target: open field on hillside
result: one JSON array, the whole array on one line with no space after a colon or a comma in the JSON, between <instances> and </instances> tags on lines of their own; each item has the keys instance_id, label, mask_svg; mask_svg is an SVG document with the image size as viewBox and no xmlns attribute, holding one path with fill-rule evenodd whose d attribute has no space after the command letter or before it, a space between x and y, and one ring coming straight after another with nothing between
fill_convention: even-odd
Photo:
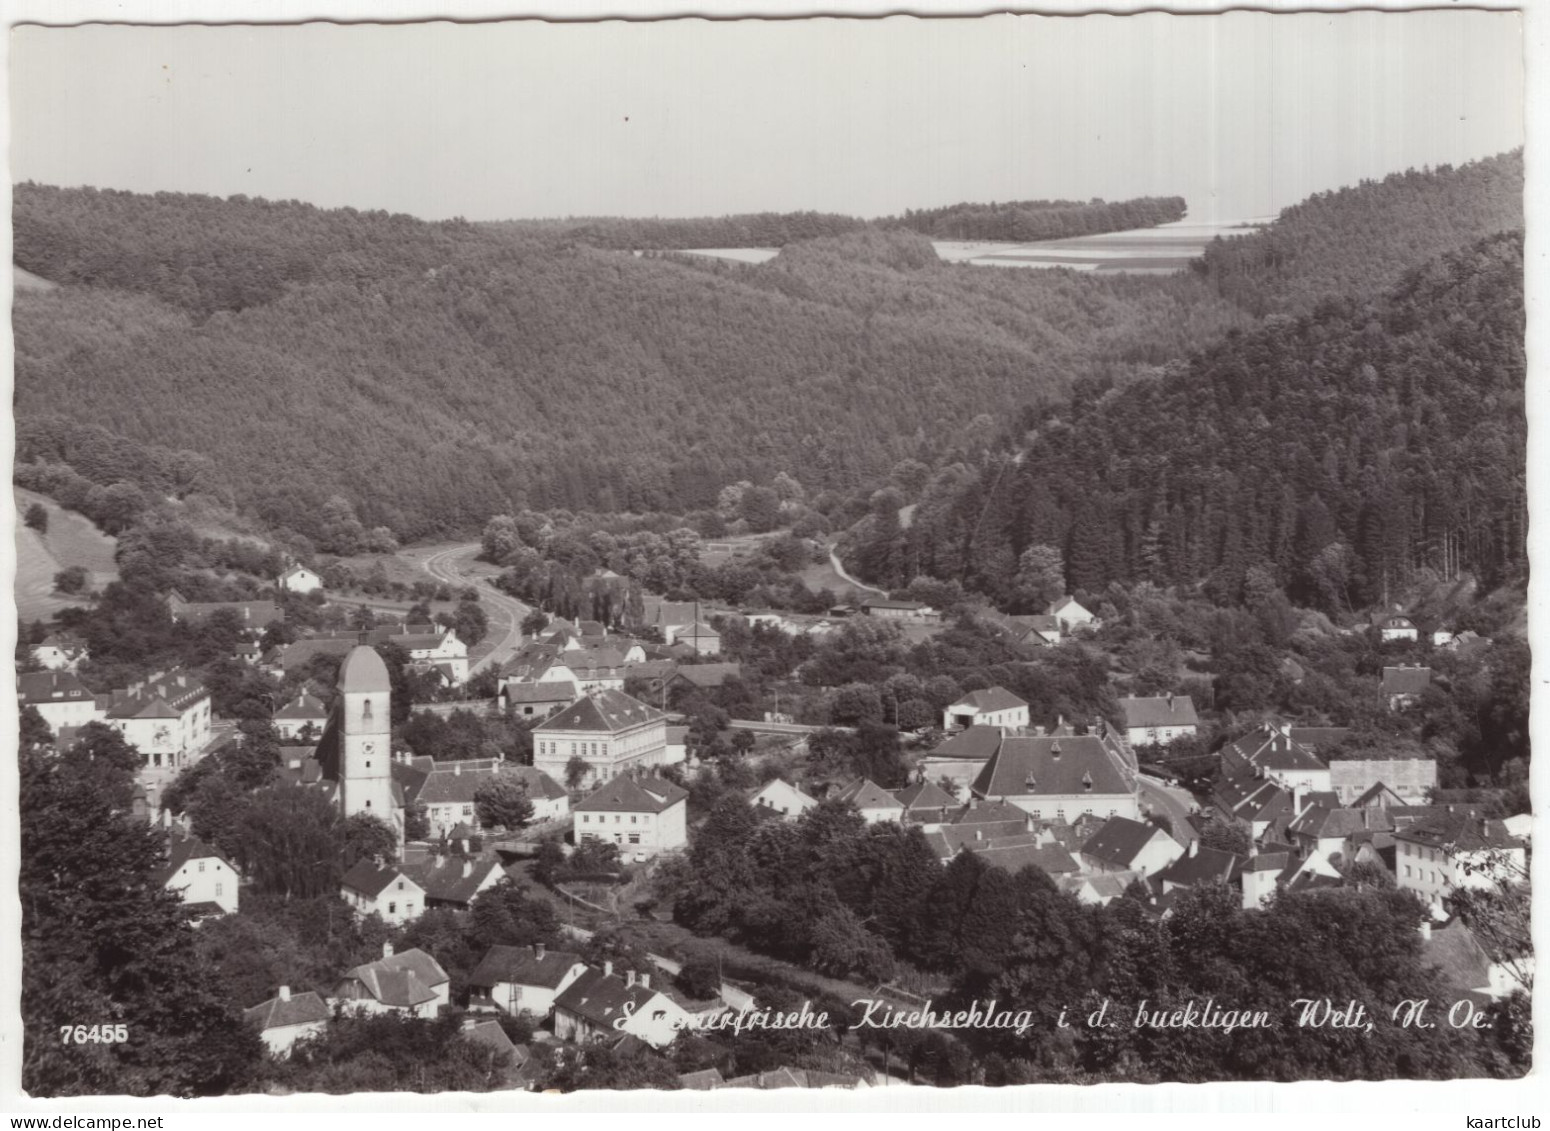
<instances>
[{"instance_id":1,"label":"open field on hillside","mask_svg":"<svg viewBox=\"0 0 1550 1131\"><path fill-rule=\"evenodd\" d=\"M47 497L17 488L14 493L17 512L15 597L20 618L28 621L47 618L63 607L82 604L80 598L65 598L53 592L53 577L58 572L75 564L88 570L90 588L97 589L118 577L114 558L116 540L104 534L82 515L64 509ZM41 503L49 514L48 530L42 536L22 524L23 513L35 502Z\"/></svg>"}]
</instances>

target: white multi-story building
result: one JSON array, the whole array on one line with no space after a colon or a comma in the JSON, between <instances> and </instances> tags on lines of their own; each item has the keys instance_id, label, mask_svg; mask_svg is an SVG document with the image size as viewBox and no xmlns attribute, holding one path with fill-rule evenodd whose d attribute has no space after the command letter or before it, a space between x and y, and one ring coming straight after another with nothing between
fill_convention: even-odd
<instances>
[{"instance_id":1,"label":"white multi-story building","mask_svg":"<svg viewBox=\"0 0 1550 1131\"><path fill-rule=\"evenodd\" d=\"M574 806L573 829L575 843L601 842L616 844L623 859L637 859L684 847L687 843L686 802L688 792L665 779L648 776L621 775L614 777Z\"/></svg>"},{"instance_id":2,"label":"white multi-story building","mask_svg":"<svg viewBox=\"0 0 1550 1131\"><path fill-rule=\"evenodd\" d=\"M534 731L534 766L557 781L572 786L566 774L572 758L579 758L588 769L577 786L584 788L633 770L646 769L667 763L666 715L620 691L605 689L589 694L541 723Z\"/></svg>"},{"instance_id":3,"label":"white multi-story building","mask_svg":"<svg viewBox=\"0 0 1550 1131\"><path fill-rule=\"evenodd\" d=\"M1448 811L1440 812L1394 834L1396 849L1395 867L1397 886L1420 896L1439 918L1446 918L1444 899L1458 891L1469 889L1487 890L1502 884L1526 884L1528 877L1525 847L1521 841L1509 835L1501 821L1481 819L1471 811Z\"/></svg>"},{"instance_id":4,"label":"white multi-story building","mask_svg":"<svg viewBox=\"0 0 1550 1131\"><path fill-rule=\"evenodd\" d=\"M45 672L25 673L17 675L18 710L31 706L36 709L57 737L62 728L77 728L105 718L105 712L98 704L96 697L74 673L67 670L53 670Z\"/></svg>"}]
</instances>

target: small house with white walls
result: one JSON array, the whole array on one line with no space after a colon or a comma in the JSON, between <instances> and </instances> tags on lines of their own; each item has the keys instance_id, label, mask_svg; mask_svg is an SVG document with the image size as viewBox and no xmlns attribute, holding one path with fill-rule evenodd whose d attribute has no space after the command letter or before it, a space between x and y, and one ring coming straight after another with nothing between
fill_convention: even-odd
<instances>
[{"instance_id":1,"label":"small house with white walls","mask_svg":"<svg viewBox=\"0 0 1550 1131\"><path fill-rule=\"evenodd\" d=\"M383 1013L399 1011L418 1017L432 1019L450 1002L450 978L432 956L418 948L395 954L392 942L384 942L382 959L355 967L341 979L328 1001L351 1013Z\"/></svg>"},{"instance_id":2,"label":"small house with white walls","mask_svg":"<svg viewBox=\"0 0 1550 1131\"><path fill-rule=\"evenodd\" d=\"M853 805L868 824L887 821L903 822L906 807L897 797L864 777L842 788L835 796L836 800Z\"/></svg>"},{"instance_id":3,"label":"small house with white walls","mask_svg":"<svg viewBox=\"0 0 1550 1131\"><path fill-rule=\"evenodd\" d=\"M323 581L320 575L309 569L298 564L291 567L281 574L278 582L281 589L291 592L305 594L323 589Z\"/></svg>"},{"instance_id":4,"label":"small house with white walls","mask_svg":"<svg viewBox=\"0 0 1550 1131\"><path fill-rule=\"evenodd\" d=\"M268 1051L277 1058L287 1058L297 1041L324 1033L331 1015L328 1004L312 990L294 995L289 986L280 986L276 996L244 1011L243 1015L246 1022L257 1027Z\"/></svg>"},{"instance_id":5,"label":"small house with white walls","mask_svg":"<svg viewBox=\"0 0 1550 1131\"><path fill-rule=\"evenodd\" d=\"M581 1044L616 1040L622 1035L634 1036L654 1048L666 1047L691 1024L689 1013L670 997L651 985L651 975L628 970L621 976L614 973L612 961L607 961L601 969L589 968L556 997L554 1008L554 1033L557 1038Z\"/></svg>"},{"instance_id":6,"label":"small house with white walls","mask_svg":"<svg viewBox=\"0 0 1550 1131\"><path fill-rule=\"evenodd\" d=\"M750 799L751 806L757 811L774 813L787 820L794 820L804 812L819 805L817 801L795 786L776 777L759 789Z\"/></svg>"},{"instance_id":7,"label":"small house with white walls","mask_svg":"<svg viewBox=\"0 0 1550 1131\"><path fill-rule=\"evenodd\" d=\"M232 913L239 910L241 873L221 853L198 838L174 828L169 834L167 847L168 857L157 875L162 887L179 895L193 919Z\"/></svg>"},{"instance_id":8,"label":"small house with white walls","mask_svg":"<svg viewBox=\"0 0 1550 1131\"><path fill-rule=\"evenodd\" d=\"M341 878L341 896L360 919L375 914L391 926L402 925L418 917L427 907L426 892L411 875L395 863L363 858L355 863Z\"/></svg>"},{"instance_id":9,"label":"small house with white walls","mask_svg":"<svg viewBox=\"0 0 1550 1131\"><path fill-rule=\"evenodd\" d=\"M943 730L964 730L973 726L997 727L1004 732L1027 729L1029 722L1029 704L1004 688L997 687L969 692L943 710Z\"/></svg>"},{"instance_id":10,"label":"small house with white walls","mask_svg":"<svg viewBox=\"0 0 1550 1131\"><path fill-rule=\"evenodd\" d=\"M1096 616L1071 597L1065 596L1052 603L1046 614L1055 617L1067 632L1083 627L1097 625Z\"/></svg>"},{"instance_id":11,"label":"small house with white walls","mask_svg":"<svg viewBox=\"0 0 1550 1131\"><path fill-rule=\"evenodd\" d=\"M565 951L549 950L543 942L530 946L495 945L487 952L468 978L471 989L470 1008L499 1010L512 1015L525 1012L540 1018L546 1017L554 1007L555 999L588 969L578 954Z\"/></svg>"},{"instance_id":12,"label":"small house with white walls","mask_svg":"<svg viewBox=\"0 0 1550 1131\"><path fill-rule=\"evenodd\" d=\"M1195 707L1189 695L1168 695L1167 696L1127 697L1118 700L1118 705L1123 715L1126 738L1132 747L1148 745L1167 745L1181 738L1196 736L1198 721Z\"/></svg>"}]
</instances>

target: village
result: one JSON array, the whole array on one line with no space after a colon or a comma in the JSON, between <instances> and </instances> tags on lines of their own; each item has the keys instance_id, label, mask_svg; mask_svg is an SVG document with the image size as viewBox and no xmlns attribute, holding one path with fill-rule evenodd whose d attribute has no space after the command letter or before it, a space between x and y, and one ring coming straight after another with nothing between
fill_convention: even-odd
<instances>
[{"instance_id":1,"label":"village","mask_svg":"<svg viewBox=\"0 0 1550 1131\"><path fill-rule=\"evenodd\" d=\"M333 896L383 938L378 958L339 971L328 986L281 985L241 1006L272 1057L283 1060L347 1016L460 1017L461 1034L502 1058L501 1088L543 1088L574 1049L669 1052L685 1035L770 1004L758 975L684 978L685 956L653 952L706 823L733 805L762 823L800 824L836 810L915 836L943 867L964 856L1011 875L1031 870L1086 907L1134 900L1147 917L1164 921L1188 892L1226 890L1234 906L1258 911L1283 894L1396 888L1419 901L1423 959L1445 973L1450 994L1484 1008L1531 984L1532 955L1470 927L1455 902L1525 886L1531 819L1491 792L1442 788L1435 754L1410 741L1353 743L1351 721L1257 713L1227 729L1205 680L1138 694L1122 674L1105 712L1048 712L1001 684L920 671L802 691L802 672L847 648L936 648L945 632L972 637L1017 659L989 671L1037 671L1038 659L1101 646L1104 618L1068 594L1034 615L961 605L945 613L922 601L874 592L811 614L633 592L612 623L531 612L506 651L471 650L446 620L275 633L289 609L327 605L322 574L293 563L258 600L189 602L175 590L165 597L166 615L194 632L213 624L231 631L226 665L271 688L267 718L222 718L195 664L158 672L122 687L89 687L77 671L90 656L83 639L61 629L33 643L18 679L18 707L48 727L48 744L61 750L106 726L141 755L131 809L167 837L160 883L181 899L195 928L241 914L252 880L236 854L195 835L202 818L189 782L257 748L274 763L258 780L304 790L383 835L340 870ZM1423 655L1450 661L1491 646L1483 635L1442 625L1426 633L1403 609L1384 609L1352 630L1386 660L1374 684L1378 704L1397 721L1416 712L1438 675ZM435 948L401 945L429 915L468 921L488 894L543 891L568 918L544 941L492 944L453 979ZM779 1064L742 1077L706 1067L678 1073L679 1087L870 1087L911 1082L873 1048ZM860 961L826 965L833 985L905 1008L943 989ZM452 725L506 727L519 743L421 752L405 737ZM758 682L752 668L800 641L798 669ZM1289 685L1308 675L1288 652L1277 671ZM413 686L417 724L399 699ZM593 936L627 940L611 954Z\"/></svg>"}]
</instances>

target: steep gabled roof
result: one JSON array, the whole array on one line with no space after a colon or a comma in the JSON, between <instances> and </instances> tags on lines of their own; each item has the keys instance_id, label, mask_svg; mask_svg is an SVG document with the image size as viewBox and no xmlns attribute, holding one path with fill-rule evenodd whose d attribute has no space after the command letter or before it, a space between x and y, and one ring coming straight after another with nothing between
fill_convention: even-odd
<instances>
[{"instance_id":1,"label":"steep gabled roof","mask_svg":"<svg viewBox=\"0 0 1550 1131\"><path fill-rule=\"evenodd\" d=\"M573 1014L610 1033L615 1032L614 1022L625 1014L625 1003L632 1003L637 1013L655 996L656 991L638 984L628 985L624 979L596 968L590 967L556 997L555 1008Z\"/></svg>"},{"instance_id":2,"label":"steep gabled roof","mask_svg":"<svg viewBox=\"0 0 1550 1131\"><path fill-rule=\"evenodd\" d=\"M341 877L341 885L372 899L376 898L402 877L414 883L414 878L405 870L391 864L379 864L369 858L361 858Z\"/></svg>"},{"instance_id":3,"label":"steep gabled roof","mask_svg":"<svg viewBox=\"0 0 1550 1131\"><path fill-rule=\"evenodd\" d=\"M1192 697L1185 695L1165 696L1121 698L1117 702L1124 715L1126 728L1152 728L1197 725L1198 719Z\"/></svg>"},{"instance_id":4,"label":"steep gabled roof","mask_svg":"<svg viewBox=\"0 0 1550 1131\"><path fill-rule=\"evenodd\" d=\"M579 693L574 682L562 680L518 682L507 682L504 686L502 693L510 704L570 703L576 700Z\"/></svg>"},{"instance_id":5,"label":"steep gabled roof","mask_svg":"<svg viewBox=\"0 0 1550 1131\"><path fill-rule=\"evenodd\" d=\"M174 830L167 838L167 860L156 874L158 883L164 885L171 881L188 862L204 859L214 859L223 862L235 872L236 868L221 852L193 835Z\"/></svg>"},{"instance_id":6,"label":"steep gabled roof","mask_svg":"<svg viewBox=\"0 0 1550 1131\"><path fill-rule=\"evenodd\" d=\"M687 798L688 794L684 789L660 777L646 777L636 778L625 774L615 777L573 807L576 812L661 813Z\"/></svg>"},{"instance_id":7,"label":"steep gabled roof","mask_svg":"<svg viewBox=\"0 0 1550 1131\"><path fill-rule=\"evenodd\" d=\"M17 689L19 698L24 705L95 700L94 694L73 672L48 672L21 673L17 675Z\"/></svg>"},{"instance_id":8,"label":"steep gabled roof","mask_svg":"<svg viewBox=\"0 0 1550 1131\"><path fill-rule=\"evenodd\" d=\"M1472 810L1444 810L1435 812L1395 833L1395 839L1446 852L1470 852L1521 847L1521 842L1508 834L1500 820L1484 820Z\"/></svg>"},{"instance_id":9,"label":"steep gabled roof","mask_svg":"<svg viewBox=\"0 0 1550 1131\"><path fill-rule=\"evenodd\" d=\"M308 1023L325 1022L330 1018L330 1009L319 995L311 990L284 998L278 995L260 1004L243 1011L244 1020L264 1031Z\"/></svg>"},{"instance_id":10,"label":"steep gabled roof","mask_svg":"<svg viewBox=\"0 0 1550 1131\"><path fill-rule=\"evenodd\" d=\"M989 759L999 746L1002 736L1001 727L980 724L974 724L951 736L930 752L932 757L955 758L984 761Z\"/></svg>"},{"instance_id":11,"label":"steep gabled roof","mask_svg":"<svg viewBox=\"0 0 1550 1131\"><path fill-rule=\"evenodd\" d=\"M895 810L902 812L904 807L897 798L866 778L862 778L849 784L835 795L836 800L852 803L859 810Z\"/></svg>"},{"instance_id":12,"label":"steep gabled roof","mask_svg":"<svg viewBox=\"0 0 1550 1131\"><path fill-rule=\"evenodd\" d=\"M1244 865L1244 858L1233 853L1200 845L1191 853L1187 853L1156 874L1155 879L1160 882L1167 882L1186 887L1191 887L1217 883L1229 883L1236 879Z\"/></svg>"},{"instance_id":13,"label":"steep gabled roof","mask_svg":"<svg viewBox=\"0 0 1550 1131\"><path fill-rule=\"evenodd\" d=\"M421 949L416 949L387 956L374 962L355 967L346 977L359 981L374 998L385 1005L409 1009L436 999L436 988L449 982L447 974L433 958Z\"/></svg>"},{"instance_id":14,"label":"steep gabled roof","mask_svg":"<svg viewBox=\"0 0 1550 1131\"><path fill-rule=\"evenodd\" d=\"M957 809L959 805L958 801L934 783L921 780L894 792L894 796L907 811Z\"/></svg>"},{"instance_id":15,"label":"steep gabled roof","mask_svg":"<svg viewBox=\"0 0 1550 1131\"><path fill-rule=\"evenodd\" d=\"M601 732L616 733L636 726L661 720L665 717L661 712L620 691L604 689L582 698L546 720L536 728L535 734L545 734L557 731L597 733Z\"/></svg>"},{"instance_id":16,"label":"steep gabled roof","mask_svg":"<svg viewBox=\"0 0 1550 1131\"><path fill-rule=\"evenodd\" d=\"M556 989L567 974L582 958L572 952L544 950L539 954L539 948L501 945L495 945L486 953L469 977L469 985L487 988L503 983Z\"/></svg>"},{"instance_id":17,"label":"steep gabled roof","mask_svg":"<svg viewBox=\"0 0 1550 1131\"><path fill-rule=\"evenodd\" d=\"M1115 815L1109 818L1082 847L1083 854L1107 864L1126 869L1133 867L1137 856L1158 835L1168 836L1158 827Z\"/></svg>"},{"instance_id":18,"label":"steep gabled roof","mask_svg":"<svg viewBox=\"0 0 1550 1131\"><path fill-rule=\"evenodd\" d=\"M949 711L959 707L972 709L976 712L1001 711L1028 707L1028 703L1001 686L969 692L949 706Z\"/></svg>"},{"instance_id":19,"label":"steep gabled roof","mask_svg":"<svg viewBox=\"0 0 1550 1131\"><path fill-rule=\"evenodd\" d=\"M1116 795L1133 793L1134 786L1119 756L1097 735L1052 737L1005 737L994 755L973 783L973 792L982 797L1073 795Z\"/></svg>"},{"instance_id":20,"label":"steep gabled roof","mask_svg":"<svg viewBox=\"0 0 1550 1131\"><path fill-rule=\"evenodd\" d=\"M425 893L426 898L442 903L469 904L488 880L492 871L505 875L497 860L468 860L450 857L429 859L416 864L404 864L404 874L414 880Z\"/></svg>"},{"instance_id":21,"label":"steep gabled roof","mask_svg":"<svg viewBox=\"0 0 1550 1131\"><path fill-rule=\"evenodd\" d=\"M327 709L321 701L308 692L303 691L274 714L274 719L279 720L302 720L327 719Z\"/></svg>"}]
</instances>

